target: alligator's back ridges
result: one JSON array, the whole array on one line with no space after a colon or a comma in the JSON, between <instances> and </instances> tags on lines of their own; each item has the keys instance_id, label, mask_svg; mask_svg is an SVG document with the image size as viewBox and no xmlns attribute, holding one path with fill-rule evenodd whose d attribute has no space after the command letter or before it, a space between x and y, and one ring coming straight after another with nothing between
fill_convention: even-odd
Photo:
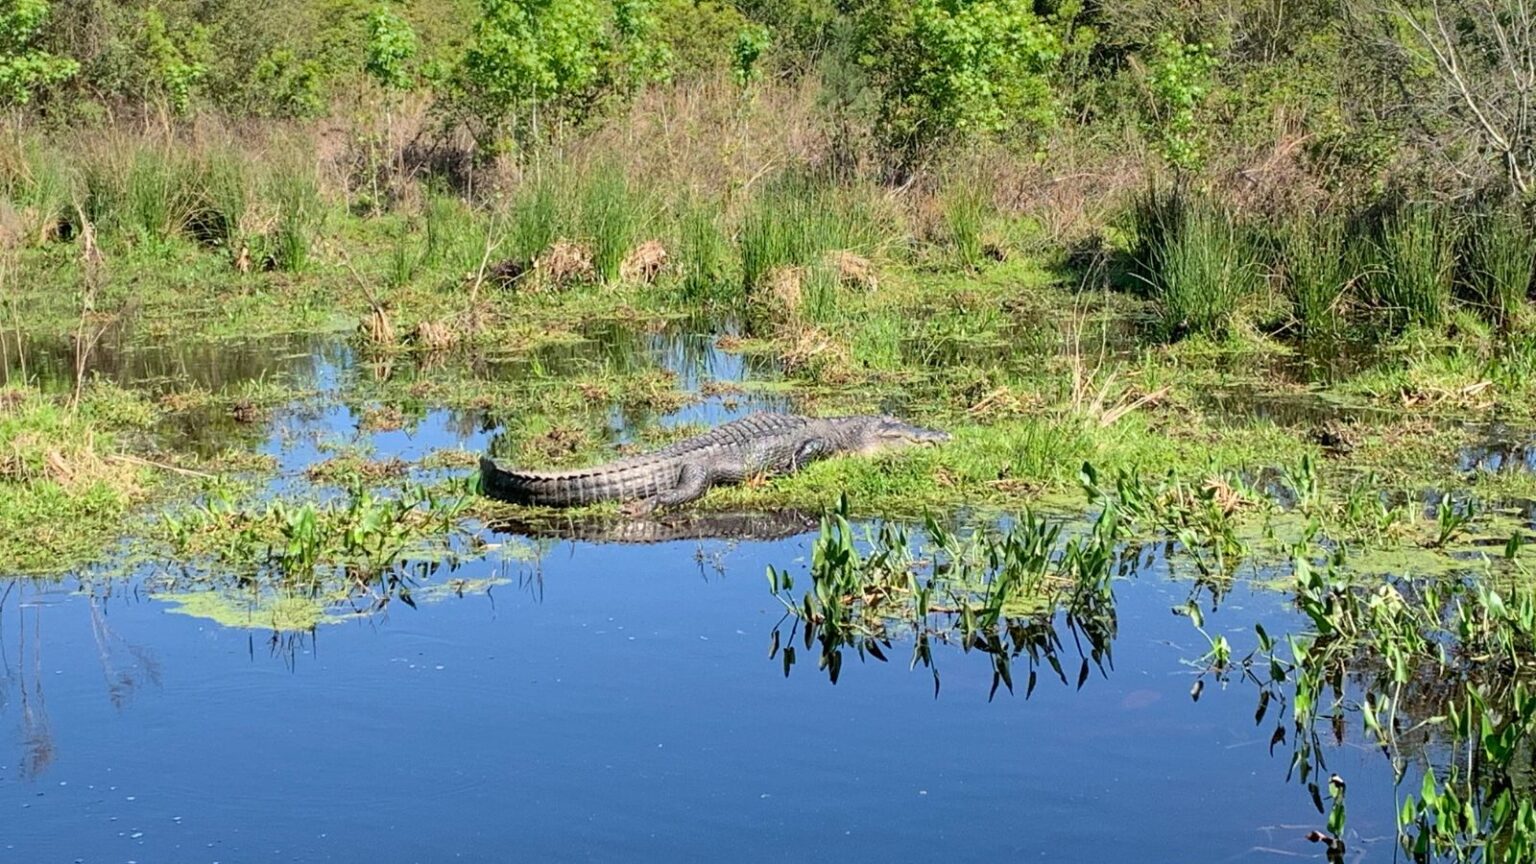
<instances>
[{"instance_id":1,"label":"alligator's back ridges","mask_svg":"<svg viewBox=\"0 0 1536 864\"><path fill-rule=\"evenodd\" d=\"M531 482L593 477L598 475L620 473L630 469L647 468L661 462L667 462L707 450L745 445L766 436L805 427L811 421L804 416L759 412L722 425L704 433L674 442L659 449L614 460L598 465L581 468L544 471L500 468L507 475Z\"/></svg>"}]
</instances>

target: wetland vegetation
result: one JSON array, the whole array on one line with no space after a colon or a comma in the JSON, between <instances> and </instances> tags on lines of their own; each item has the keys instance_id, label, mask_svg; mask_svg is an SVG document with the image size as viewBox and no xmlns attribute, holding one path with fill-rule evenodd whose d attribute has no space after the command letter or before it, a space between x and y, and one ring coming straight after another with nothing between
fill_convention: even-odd
<instances>
[{"instance_id":1,"label":"wetland vegetation","mask_svg":"<svg viewBox=\"0 0 1536 864\"><path fill-rule=\"evenodd\" d=\"M269 633L293 655L326 628L505 584L538 591L554 545L699 540L724 535L775 543L766 578L784 618L765 636L786 677L812 658L833 684L904 654L943 692L941 669L982 658L989 700L1029 699L1050 679L1079 690L1113 677L1124 646L1118 600L1140 580L1173 584L1193 702L1209 690L1253 692L1255 725L1311 810L1306 852L1333 862L1383 856L1347 786L1390 789L1388 812L1363 816L1413 860L1531 861L1536 607L1528 542L1536 528L1536 236L1532 216L1536 18L1523 0L1143 3L997 0L790 2L443 0L283 0L257 12L232 3L0 1L0 532L0 569L18 585L77 584L93 599L123 584L222 629ZM685 522L625 523L611 505L544 513L479 497L473 469L480 451L527 466L581 466L670 441L752 410L893 414L953 433L944 447L818 463L793 476L710 491ZM1278 598L1286 613L1231 625L1234 595ZM1353 746L1382 754L1368 778L1329 767ZM824 514L802 562L784 538L805 535L805 513Z\"/></svg>"}]
</instances>

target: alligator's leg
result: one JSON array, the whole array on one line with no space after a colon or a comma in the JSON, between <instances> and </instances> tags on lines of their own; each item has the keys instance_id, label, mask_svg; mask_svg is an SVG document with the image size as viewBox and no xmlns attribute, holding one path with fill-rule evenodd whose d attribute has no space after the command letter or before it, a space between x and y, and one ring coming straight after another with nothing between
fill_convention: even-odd
<instances>
[{"instance_id":1,"label":"alligator's leg","mask_svg":"<svg viewBox=\"0 0 1536 864\"><path fill-rule=\"evenodd\" d=\"M797 472L809 464L829 454L832 449L824 438L810 438L799 446L790 459L789 469L790 473Z\"/></svg>"},{"instance_id":2,"label":"alligator's leg","mask_svg":"<svg viewBox=\"0 0 1536 864\"><path fill-rule=\"evenodd\" d=\"M695 464L686 464L679 472L677 482L672 488L663 490L653 497L641 499L627 503L621 507L621 513L627 516L636 516L648 514L661 507L672 507L696 500L704 495L713 483L710 470Z\"/></svg>"}]
</instances>

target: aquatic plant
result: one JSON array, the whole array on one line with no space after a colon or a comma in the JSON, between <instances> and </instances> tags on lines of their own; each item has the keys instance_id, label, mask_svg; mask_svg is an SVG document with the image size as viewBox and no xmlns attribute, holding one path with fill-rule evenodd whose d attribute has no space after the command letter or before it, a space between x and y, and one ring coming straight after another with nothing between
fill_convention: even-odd
<instances>
[{"instance_id":1,"label":"aquatic plant","mask_svg":"<svg viewBox=\"0 0 1536 864\"><path fill-rule=\"evenodd\" d=\"M693 203L685 209L679 223L682 298L686 301L698 301L716 298L728 289L726 273L728 246L720 224L720 216L716 209L705 204Z\"/></svg>"},{"instance_id":2,"label":"aquatic plant","mask_svg":"<svg viewBox=\"0 0 1536 864\"><path fill-rule=\"evenodd\" d=\"M964 537L950 532L932 518L925 520L923 552L917 552L904 526L883 522L861 552L850 522L846 496L824 518L812 551L809 588L796 595L794 578L788 571L768 567L769 587L794 622L787 637L792 644L796 629L803 629L803 648L819 645L818 664L835 684L842 668L844 649L884 662L894 634L903 632L913 640L912 666L920 664L930 671L937 696L941 680L932 649L935 642L952 641L990 656L993 668L991 693L1014 688L1013 661L1027 654L1026 696L1034 690L1043 663L1064 683L1069 683L1063 665L1063 632L1072 634L1080 654L1075 686L1082 687L1094 666L1103 669L1116 628L1111 582L1120 520L1114 507L1104 508L1089 534L1058 543L1062 527L1025 511L1000 539L974 532ZM782 623L774 632L769 656L782 656L786 676L797 660L793 645L783 644Z\"/></svg>"},{"instance_id":3,"label":"aquatic plant","mask_svg":"<svg viewBox=\"0 0 1536 864\"><path fill-rule=\"evenodd\" d=\"M317 186L311 173L301 166L281 163L268 180L268 194L276 206L276 224L268 240L269 254L276 269L286 272L302 272L308 267L312 248L323 217L323 212Z\"/></svg>"},{"instance_id":4,"label":"aquatic plant","mask_svg":"<svg viewBox=\"0 0 1536 864\"><path fill-rule=\"evenodd\" d=\"M1333 335L1340 331L1345 320L1345 307L1355 278L1347 221L1334 214L1310 214L1286 224L1280 232L1280 247L1285 282L1290 294L1298 323L1308 337Z\"/></svg>"},{"instance_id":5,"label":"aquatic plant","mask_svg":"<svg viewBox=\"0 0 1536 864\"><path fill-rule=\"evenodd\" d=\"M362 484L352 487L342 501L323 503L274 500L261 504L244 504L215 487L206 502L185 512L163 516L162 531L178 556L213 562L219 568L248 578L319 592L389 577L398 566L412 558L431 558L443 553L459 517L468 505L468 488L443 488L406 483L385 496Z\"/></svg>"},{"instance_id":6,"label":"aquatic plant","mask_svg":"<svg viewBox=\"0 0 1536 864\"><path fill-rule=\"evenodd\" d=\"M646 215L644 201L631 186L622 167L603 163L584 176L580 205L580 236L590 242L594 268L604 283L618 282L621 265L637 240Z\"/></svg>"},{"instance_id":7,"label":"aquatic plant","mask_svg":"<svg viewBox=\"0 0 1536 864\"><path fill-rule=\"evenodd\" d=\"M982 234L991 205L981 187L977 183L957 183L942 199L943 216L947 242L961 267L973 271L979 269L985 261Z\"/></svg>"}]
</instances>

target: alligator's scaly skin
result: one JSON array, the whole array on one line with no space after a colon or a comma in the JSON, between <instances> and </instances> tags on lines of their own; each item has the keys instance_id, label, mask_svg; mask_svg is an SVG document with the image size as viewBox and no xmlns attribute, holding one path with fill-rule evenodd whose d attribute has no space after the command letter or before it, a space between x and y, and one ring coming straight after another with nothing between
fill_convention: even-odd
<instances>
[{"instance_id":1,"label":"alligator's scaly skin","mask_svg":"<svg viewBox=\"0 0 1536 864\"><path fill-rule=\"evenodd\" d=\"M641 513L656 507L676 506L699 498L712 486L740 482L752 476L791 473L816 460L836 455L877 452L913 444L935 443L949 439L946 433L915 427L886 416L815 418L784 414L757 413L655 451L588 468L563 471L529 471L504 467L490 458L481 458L482 487L489 495L522 504L557 507L578 506L608 501L632 502Z\"/></svg>"}]
</instances>

